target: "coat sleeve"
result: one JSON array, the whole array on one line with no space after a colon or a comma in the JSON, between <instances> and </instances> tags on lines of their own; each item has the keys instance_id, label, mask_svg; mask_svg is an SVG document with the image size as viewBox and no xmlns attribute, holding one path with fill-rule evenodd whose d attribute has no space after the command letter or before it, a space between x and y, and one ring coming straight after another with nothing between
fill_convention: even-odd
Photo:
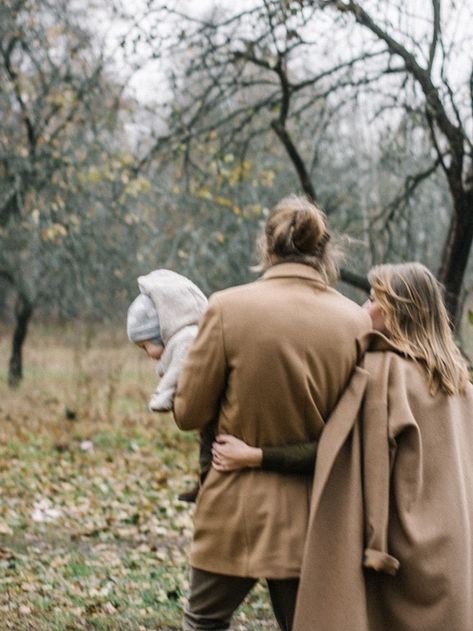
<instances>
[{"instance_id":1,"label":"coat sleeve","mask_svg":"<svg viewBox=\"0 0 473 631\"><path fill-rule=\"evenodd\" d=\"M161 377L158 387L151 397L149 403L149 407L150 411L168 411L172 409L179 376L181 372L188 352L197 332L197 325L192 325L186 327L172 337L170 342L166 346L163 354L161 360L158 365L158 373Z\"/></svg>"},{"instance_id":2,"label":"coat sleeve","mask_svg":"<svg viewBox=\"0 0 473 631\"><path fill-rule=\"evenodd\" d=\"M182 362L176 352L177 349L173 349L170 355L170 360L168 364L161 373L161 378L158 386L156 390L152 395L149 401L148 406L150 411L168 411L172 409L173 401L180 369Z\"/></svg>"},{"instance_id":3,"label":"coat sleeve","mask_svg":"<svg viewBox=\"0 0 473 631\"><path fill-rule=\"evenodd\" d=\"M191 347L179 378L173 409L175 421L179 428L185 430L202 429L205 425L218 417L221 398L225 390L227 374L227 364L225 352L221 308L217 298L213 296L206 311L203 315L195 341Z\"/></svg>"},{"instance_id":4,"label":"coat sleeve","mask_svg":"<svg viewBox=\"0 0 473 631\"><path fill-rule=\"evenodd\" d=\"M262 458L261 469L269 471L276 471L284 473L309 474L314 472L316 459L317 441L276 447L262 447Z\"/></svg>"},{"instance_id":5,"label":"coat sleeve","mask_svg":"<svg viewBox=\"0 0 473 631\"><path fill-rule=\"evenodd\" d=\"M390 458L391 448L389 436L389 405L390 371L391 365L389 353L366 355L365 365L371 376L366 392L362 416L363 472L363 484L365 527L365 544L363 564L366 568L392 575L396 574L400 566L399 561L388 552L388 538L390 491ZM382 356L382 362L378 361Z\"/></svg>"}]
</instances>

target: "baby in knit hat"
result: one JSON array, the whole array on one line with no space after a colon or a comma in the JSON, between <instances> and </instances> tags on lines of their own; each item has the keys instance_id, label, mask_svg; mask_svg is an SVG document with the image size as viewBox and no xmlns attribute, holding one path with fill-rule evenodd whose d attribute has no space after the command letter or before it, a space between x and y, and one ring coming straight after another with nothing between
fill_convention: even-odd
<instances>
[{"instance_id":1,"label":"baby in knit hat","mask_svg":"<svg viewBox=\"0 0 473 631\"><path fill-rule=\"evenodd\" d=\"M199 320L207 305L207 299L198 287L187 278L170 270L160 269L138 278L140 294L129 306L127 318L127 331L129 339L145 350L149 357L158 361L157 372L161 379L149 402L149 410L154 411L170 411L172 406L178 378L188 351L195 337Z\"/></svg>"},{"instance_id":2,"label":"baby in knit hat","mask_svg":"<svg viewBox=\"0 0 473 631\"><path fill-rule=\"evenodd\" d=\"M191 281L178 273L165 269L159 269L138 278L140 293L129 307L127 317L127 332L129 339L146 352L149 357L158 361L156 369L160 379L158 386L151 396L148 406L151 411L168 411L172 409L178 378L188 351L196 335L200 317L207 306L207 299L199 288ZM211 463L211 446L214 436L214 429L210 425L208 430L204 430L201 435L200 464L203 478ZM192 502L197 494L197 488L188 493L182 493L178 498Z\"/></svg>"}]
</instances>

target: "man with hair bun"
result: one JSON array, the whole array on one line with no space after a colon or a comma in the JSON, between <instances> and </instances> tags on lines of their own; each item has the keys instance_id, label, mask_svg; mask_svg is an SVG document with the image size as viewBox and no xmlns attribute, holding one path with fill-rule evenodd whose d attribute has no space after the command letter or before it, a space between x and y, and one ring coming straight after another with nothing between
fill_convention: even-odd
<instances>
[{"instance_id":1,"label":"man with hair bun","mask_svg":"<svg viewBox=\"0 0 473 631\"><path fill-rule=\"evenodd\" d=\"M291 196L279 202L271 211L259 244L261 277L255 282L218 292L212 296L180 376L174 404L174 414L177 425L184 430L198 430L215 419L220 434L232 434L252 446L266 448L317 441L326 420L344 389L358 358L357 338L370 330L370 319L364 310L332 288L339 270L324 213L307 198ZM309 514L312 477L310 473L297 475L254 468L225 473L212 468L203 485L197 503L191 552L191 586L183 623L184 630L228 629L235 610L260 578L267 581L274 610L280 629L291 630Z\"/></svg>"},{"instance_id":2,"label":"man with hair bun","mask_svg":"<svg viewBox=\"0 0 473 631\"><path fill-rule=\"evenodd\" d=\"M367 350L328 421L318 444L317 464L314 443L294 444L271 448L271 464L282 472L303 473L315 470L309 523L293 627L293 631L471 631L473 627L473 434L473 388L466 363L454 341L440 286L433 274L420 263L375 266L368 274L372 294L364 306L371 316L373 332L359 343ZM213 446L213 467L222 472L267 465L267 449L252 447L232 435L219 435Z\"/></svg>"}]
</instances>

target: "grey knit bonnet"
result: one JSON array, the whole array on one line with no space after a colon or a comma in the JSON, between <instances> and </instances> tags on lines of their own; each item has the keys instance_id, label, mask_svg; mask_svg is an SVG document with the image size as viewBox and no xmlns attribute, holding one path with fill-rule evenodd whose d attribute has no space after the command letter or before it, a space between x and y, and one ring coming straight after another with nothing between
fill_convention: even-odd
<instances>
[{"instance_id":1,"label":"grey knit bonnet","mask_svg":"<svg viewBox=\"0 0 473 631\"><path fill-rule=\"evenodd\" d=\"M129 340L133 342L150 341L156 344L162 344L160 328L159 316L153 301L150 297L144 294L139 294L129 306L127 316L127 332Z\"/></svg>"}]
</instances>

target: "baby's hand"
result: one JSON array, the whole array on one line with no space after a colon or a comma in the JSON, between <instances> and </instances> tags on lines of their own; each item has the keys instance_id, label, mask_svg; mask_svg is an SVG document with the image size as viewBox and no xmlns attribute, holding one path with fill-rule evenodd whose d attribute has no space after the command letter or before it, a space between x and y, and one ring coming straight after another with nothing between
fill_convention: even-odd
<instances>
[{"instance_id":1,"label":"baby's hand","mask_svg":"<svg viewBox=\"0 0 473 631\"><path fill-rule=\"evenodd\" d=\"M149 410L153 412L166 412L172 409L172 400L164 400L165 398L159 395L153 394L150 399L148 405Z\"/></svg>"},{"instance_id":2,"label":"baby's hand","mask_svg":"<svg viewBox=\"0 0 473 631\"><path fill-rule=\"evenodd\" d=\"M224 472L233 471L249 467L257 467L261 466L262 458L262 449L250 446L243 441L231 435L222 434L217 436L212 446L212 457L213 455L212 465L217 471Z\"/></svg>"},{"instance_id":3,"label":"baby's hand","mask_svg":"<svg viewBox=\"0 0 473 631\"><path fill-rule=\"evenodd\" d=\"M162 360L158 360L155 367L155 370L158 376L161 377L163 376L165 372L165 368L164 364Z\"/></svg>"}]
</instances>

